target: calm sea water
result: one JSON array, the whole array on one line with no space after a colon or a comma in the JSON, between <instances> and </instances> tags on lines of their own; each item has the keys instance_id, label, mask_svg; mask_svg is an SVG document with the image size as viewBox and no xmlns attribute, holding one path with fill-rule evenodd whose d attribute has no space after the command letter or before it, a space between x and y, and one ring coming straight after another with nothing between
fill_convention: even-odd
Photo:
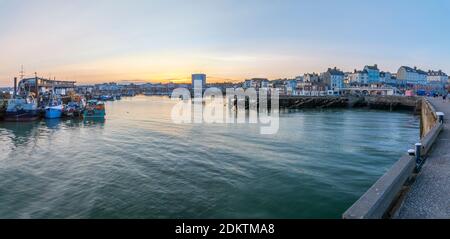
<instances>
[{"instance_id":1,"label":"calm sea water","mask_svg":"<svg viewBox=\"0 0 450 239\"><path fill-rule=\"evenodd\" d=\"M32 123L0 123L0 218L338 218L354 202L403 154L417 141L419 130L419 119L408 113L392 113L380 111L350 110L310 110L281 113L280 128L278 135L259 135L259 125L178 125L171 123L170 114L173 104L168 98L140 96L107 103L107 118L105 122L90 122L63 120L44 121Z\"/></svg>"}]
</instances>

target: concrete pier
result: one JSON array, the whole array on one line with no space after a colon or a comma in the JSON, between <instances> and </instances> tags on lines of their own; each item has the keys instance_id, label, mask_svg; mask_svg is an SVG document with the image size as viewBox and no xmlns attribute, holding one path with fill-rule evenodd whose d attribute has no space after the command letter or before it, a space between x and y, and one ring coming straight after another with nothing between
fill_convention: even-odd
<instances>
[{"instance_id":1,"label":"concrete pier","mask_svg":"<svg viewBox=\"0 0 450 239\"><path fill-rule=\"evenodd\" d=\"M434 99L430 101L424 98L420 98L416 107L421 117L421 137L420 141L414 145L414 149L411 149L398 161L357 201L343 214L343 219L374 219L403 217L402 211L411 209L407 215L413 215L404 218L428 218L426 215L416 213L422 210L430 212L430 207L436 213L441 213L447 211L447 216L430 213L428 217L433 218L448 218L450 191L449 176L450 162L450 150L446 148L448 137L448 132L440 134L449 125L444 125L445 117L442 121L442 114L446 113L450 115L448 102L443 103L442 100ZM431 158L432 163L426 164L428 169L422 170L426 158ZM414 184L415 178L419 178L418 185ZM405 202L404 199L408 195L409 201ZM391 104L392 101L385 99L387 103ZM439 110L445 111L440 114ZM437 170L439 167L442 171ZM444 167L440 168L444 163ZM412 194L408 194L411 190Z\"/></svg>"},{"instance_id":2,"label":"concrete pier","mask_svg":"<svg viewBox=\"0 0 450 239\"><path fill-rule=\"evenodd\" d=\"M445 113L444 122L444 129L438 137L421 171L417 176L415 181L412 185L403 203L394 218L405 219L450 219L450 102L443 102L441 98L434 98L429 100L437 111Z\"/></svg>"},{"instance_id":3,"label":"concrete pier","mask_svg":"<svg viewBox=\"0 0 450 239\"><path fill-rule=\"evenodd\" d=\"M421 101L419 97L389 96L363 96L359 97L351 96L281 96L279 102L280 108L293 109L322 108L320 109L331 108L361 108L380 109L393 111L396 110L409 110L418 111L421 107Z\"/></svg>"}]
</instances>

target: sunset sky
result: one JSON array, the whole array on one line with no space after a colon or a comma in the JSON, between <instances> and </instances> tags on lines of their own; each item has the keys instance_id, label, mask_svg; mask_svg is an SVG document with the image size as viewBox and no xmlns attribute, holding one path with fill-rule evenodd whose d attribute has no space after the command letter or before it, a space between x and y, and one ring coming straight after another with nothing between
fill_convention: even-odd
<instances>
[{"instance_id":1,"label":"sunset sky","mask_svg":"<svg viewBox=\"0 0 450 239\"><path fill-rule=\"evenodd\" d=\"M23 64L29 76L35 72L44 77L49 76L64 80L74 80L80 83L93 83L114 81L155 82L184 82L193 73L201 72L207 74L210 81L236 81L251 77L293 77L308 72L320 72L329 67L336 66L347 71L377 63L384 70L396 72L400 65L418 66L424 69L441 69L450 74L450 1L444 0L419 1L403 0L366 1L362 0L267 1L263 0L105 0L0 0L0 86L9 86Z\"/></svg>"}]
</instances>

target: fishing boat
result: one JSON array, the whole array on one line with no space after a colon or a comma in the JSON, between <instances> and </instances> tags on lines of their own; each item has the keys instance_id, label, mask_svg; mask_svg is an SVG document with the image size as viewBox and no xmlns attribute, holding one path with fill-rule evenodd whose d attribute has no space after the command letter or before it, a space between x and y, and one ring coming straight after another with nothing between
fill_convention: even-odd
<instances>
[{"instance_id":1,"label":"fishing boat","mask_svg":"<svg viewBox=\"0 0 450 239\"><path fill-rule=\"evenodd\" d=\"M114 101L115 99L116 98L111 95L101 95L99 99L102 101Z\"/></svg>"},{"instance_id":2,"label":"fishing boat","mask_svg":"<svg viewBox=\"0 0 450 239\"><path fill-rule=\"evenodd\" d=\"M91 118L104 119L106 114L105 106L104 102L95 100L91 100L89 101L88 101L85 109L83 114L84 118Z\"/></svg>"},{"instance_id":3,"label":"fishing boat","mask_svg":"<svg viewBox=\"0 0 450 239\"><path fill-rule=\"evenodd\" d=\"M65 105L63 114L65 117L76 118L74 117L79 117L83 115L84 104L82 102L78 102L72 101Z\"/></svg>"},{"instance_id":4,"label":"fishing boat","mask_svg":"<svg viewBox=\"0 0 450 239\"><path fill-rule=\"evenodd\" d=\"M5 115L7 106L7 100L1 99L0 100L0 119L3 119Z\"/></svg>"},{"instance_id":5,"label":"fishing boat","mask_svg":"<svg viewBox=\"0 0 450 239\"><path fill-rule=\"evenodd\" d=\"M48 119L52 119L61 118L63 111L64 108L62 103L60 99L57 99L56 97L52 97L54 98L50 99L49 103L45 108L45 118Z\"/></svg>"},{"instance_id":6,"label":"fishing boat","mask_svg":"<svg viewBox=\"0 0 450 239\"><path fill-rule=\"evenodd\" d=\"M31 94L25 97L16 97L9 100L8 104L4 118L5 121L31 121L39 119L39 113L37 105L38 105L36 100Z\"/></svg>"},{"instance_id":7,"label":"fishing boat","mask_svg":"<svg viewBox=\"0 0 450 239\"><path fill-rule=\"evenodd\" d=\"M70 97L70 101L65 105L63 113L63 116L66 117L72 118L81 117L83 116L83 112L86 106L86 100L83 96L75 94L72 94Z\"/></svg>"}]
</instances>

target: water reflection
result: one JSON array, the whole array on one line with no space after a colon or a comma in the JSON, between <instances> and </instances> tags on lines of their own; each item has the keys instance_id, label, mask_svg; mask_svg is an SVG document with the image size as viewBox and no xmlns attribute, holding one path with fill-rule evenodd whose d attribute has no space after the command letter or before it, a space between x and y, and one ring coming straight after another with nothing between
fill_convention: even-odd
<instances>
[{"instance_id":1,"label":"water reflection","mask_svg":"<svg viewBox=\"0 0 450 239\"><path fill-rule=\"evenodd\" d=\"M4 131L7 136L11 141L15 147L26 144L31 141L34 137L38 136L39 132L38 133L39 122L2 122L0 125L1 130Z\"/></svg>"},{"instance_id":2,"label":"water reflection","mask_svg":"<svg viewBox=\"0 0 450 239\"><path fill-rule=\"evenodd\" d=\"M99 118L93 118L89 119L85 119L83 120L83 124L84 126L97 127L103 128L106 121L105 119Z\"/></svg>"},{"instance_id":3,"label":"water reflection","mask_svg":"<svg viewBox=\"0 0 450 239\"><path fill-rule=\"evenodd\" d=\"M64 127L69 128L77 128L81 126L82 126L83 122L83 119L66 119L62 121L62 122L64 126Z\"/></svg>"},{"instance_id":4,"label":"water reflection","mask_svg":"<svg viewBox=\"0 0 450 239\"><path fill-rule=\"evenodd\" d=\"M57 129L61 122L61 119L45 119L45 125L50 129Z\"/></svg>"}]
</instances>

